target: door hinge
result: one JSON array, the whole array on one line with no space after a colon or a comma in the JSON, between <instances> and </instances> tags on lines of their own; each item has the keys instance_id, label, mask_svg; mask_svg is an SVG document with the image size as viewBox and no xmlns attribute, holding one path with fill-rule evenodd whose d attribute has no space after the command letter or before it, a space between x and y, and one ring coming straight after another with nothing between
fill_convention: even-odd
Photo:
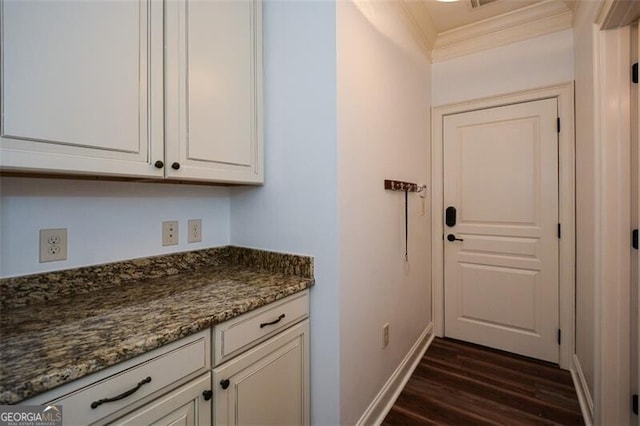
<instances>
[{"instance_id":1,"label":"door hinge","mask_svg":"<svg viewBox=\"0 0 640 426\"><path fill-rule=\"evenodd\" d=\"M561 329L558 329L557 334L557 342L559 346L561 343Z\"/></svg>"},{"instance_id":2,"label":"door hinge","mask_svg":"<svg viewBox=\"0 0 640 426\"><path fill-rule=\"evenodd\" d=\"M557 228L557 237L560 238L561 238L561 225L562 224L558 223Z\"/></svg>"},{"instance_id":3,"label":"door hinge","mask_svg":"<svg viewBox=\"0 0 640 426\"><path fill-rule=\"evenodd\" d=\"M637 415L638 415L638 394L634 394L633 396L632 394L632 412Z\"/></svg>"},{"instance_id":4,"label":"door hinge","mask_svg":"<svg viewBox=\"0 0 640 426\"><path fill-rule=\"evenodd\" d=\"M632 232L632 246L634 249L638 249L639 247L638 229L634 229Z\"/></svg>"},{"instance_id":5,"label":"door hinge","mask_svg":"<svg viewBox=\"0 0 640 426\"><path fill-rule=\"evenodd\" d=\"M638 84L639 79L638 78L638 63L636 63L632 65L632 82Z\"/></svg>"},{"instance_id":6,"label":"door hinge","mask_svg":"<svg viewBox=\"0 0 640 426\"><path fill-rule=\"evenodd\" d=\"M557 132L560 133L561 127L561 121L559 116L557 119Z\"/></svg>"}]
</instances>

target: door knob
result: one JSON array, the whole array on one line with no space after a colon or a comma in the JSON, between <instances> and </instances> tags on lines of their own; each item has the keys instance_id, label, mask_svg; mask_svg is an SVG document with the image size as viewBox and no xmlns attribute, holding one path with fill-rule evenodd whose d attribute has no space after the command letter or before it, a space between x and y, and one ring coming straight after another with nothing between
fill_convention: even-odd
<instances>
[{"instance_id":1,"label":"door knob","mask_svg":"<svg viewBox=\"0 0 640 426\"><path fill-rule=\"evenodd\" d=\"M457 238L456 237L454 234L448 234L447 236L447 240L451 242L456 241L464 241L463 239Z\"/></svg>"}]
</instances>

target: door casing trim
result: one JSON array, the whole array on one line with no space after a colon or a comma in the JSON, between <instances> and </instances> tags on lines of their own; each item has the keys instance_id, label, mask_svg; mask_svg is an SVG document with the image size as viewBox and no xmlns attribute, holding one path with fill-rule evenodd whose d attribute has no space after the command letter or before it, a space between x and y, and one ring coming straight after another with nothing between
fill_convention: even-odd
<instances>
[{"instance_id":1,"label":"door casing trim","mask_svg":"<svg viewBox=\"0 0 640 426\"><path fill-rule=\"evenodd\" d=\"M467 101L432 108L431 180L432 192L432 295L434 331L436 336L444 337L444 265L443 216L444 212L443 197L444 193L443 186L444 167L443 162L443 124L445 116L455 114L545 99L556 98L558 103L558 115L561 121L561 129L558 140L559 147L559 219L562 226L562 237L559 241L559 322L562 333L559 362L561 368L570 369L575 342L575 149L574 112L574 82L568 82L562 84Z\"/></svg>"}]
</instances>

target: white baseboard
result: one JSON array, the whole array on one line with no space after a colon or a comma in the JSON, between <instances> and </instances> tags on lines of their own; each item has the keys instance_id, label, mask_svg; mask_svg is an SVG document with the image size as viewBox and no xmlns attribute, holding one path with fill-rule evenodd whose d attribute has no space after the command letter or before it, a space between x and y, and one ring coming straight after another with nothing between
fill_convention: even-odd
<instances>
[{"instance_id":1,"label":"white baseboard","mask_svg":"<svg viewBox=\"0 0 640 426\"><path fill-rule=\"evenodd\" d=\"M570 371L572 376L578 399L586 426L592 426L593 424L594 410L593 401L578 358L574 353L572 361L572 367Z\"/></svg>"},{"instance_id":2,"label":"white baseboard","mask_svg":"<svg viewBox=\"0 0 640 426\"><path fill-rule=\"evenodd\" d=\"M380 425L390 410L431 343L434 337L433 332L433 323L431 322L426 327L403 360L377 395L359 420L356 424L357 426Z\"/></svg>"}]
</instances>

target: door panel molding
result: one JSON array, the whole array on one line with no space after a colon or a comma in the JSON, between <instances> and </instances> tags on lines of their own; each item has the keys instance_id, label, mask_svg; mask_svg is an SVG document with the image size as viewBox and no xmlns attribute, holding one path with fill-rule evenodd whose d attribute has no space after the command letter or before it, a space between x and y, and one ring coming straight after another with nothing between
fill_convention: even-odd
<instances>
[{"instance_id":1,"label":"door panel molding","mask_svg":"<svg viewBox=\"0 0 640 426\"><path fill-rule=\"evenodd\" d=\"M569 369L574 351L575 299L575 144L574 131L574 86L572 82L507 94L436 107L432 109L432 203L432 289L432 293L435 334L442 337L444 333L444 243L443 216L444 212L443 197L444 193L443 134L444 116L545 99L556 99L558 104L558 115L562 124L559 138L559 215L562 226L562 237L559 242L559 277L560 281L559 298L559 316L563 339L560 346L560 368Z\"/></svg>"}]
</instances>

